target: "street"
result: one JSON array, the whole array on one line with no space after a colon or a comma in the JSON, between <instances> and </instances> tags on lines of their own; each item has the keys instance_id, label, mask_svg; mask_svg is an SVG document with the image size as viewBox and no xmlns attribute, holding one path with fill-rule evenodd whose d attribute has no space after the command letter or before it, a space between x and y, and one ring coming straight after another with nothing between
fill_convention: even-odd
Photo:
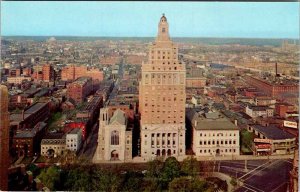
<instances>
[{"instance_id":1,"label":"street","mask_svg":"<svg viewBox=\"0 0 300 192\"><path fill-rule=\"evenodd\" d=\"M79 153L79 157L83 157L89 160L90 161L92 161L93 157L97 147L98 134L99 126L98 121L93 127L91 132L88 137L86 141L87 142L82 148Z\"/></svg>"},{"instance_id":2,"label":"street","mask_svg":"<svg viewBox=\"0 0 300 192\"><path fill-rule=\"evenodd\" d=\"M287 183L289 179L289 172L292 167L292 160L248 160L247 162L247 170L245 170L245 161L220 161L216 162L216 169L219 169L219 171L228 175L234 178L239 178L237 179L245 184L243 186L236 190L236 192L247 192L245 191L254 192L286 192Z\"/></svg>"}]
</instances>

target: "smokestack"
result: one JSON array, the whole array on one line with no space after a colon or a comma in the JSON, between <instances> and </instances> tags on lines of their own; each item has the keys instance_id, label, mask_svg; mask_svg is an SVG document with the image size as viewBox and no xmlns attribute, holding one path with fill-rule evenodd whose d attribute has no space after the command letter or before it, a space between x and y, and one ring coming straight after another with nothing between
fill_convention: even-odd
<instances>
[{"instance_id":1,"label":"smokestack","mask_svg":"<svg viewBox=\"0 0 300 192\"><path fill-rule=\"evenodd\" d=\"M278 74L278 70L277 61L275 64L275 76L279 75Z\"/></svg>"}]
</instances>

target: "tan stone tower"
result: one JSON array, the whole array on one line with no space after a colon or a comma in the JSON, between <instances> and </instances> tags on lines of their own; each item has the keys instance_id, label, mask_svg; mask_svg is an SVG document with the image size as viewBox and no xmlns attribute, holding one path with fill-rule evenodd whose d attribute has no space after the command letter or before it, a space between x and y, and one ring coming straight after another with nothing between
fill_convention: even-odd
<instances>
[{"instance_id":1,"label":"tan stone tower","mask_svg":"<svg viewBox=\"0 0 300 192\"><path fill-rule=\"evenodd\" d=\"M178 46L171 41L169 35L169 28L167 18L163 15L160 20L158 27L158 34L155 42L150 45L150 47L148 63L142 64L142 78L139 87L139 95L141 119L141 156L148 160L156 157L157 156L178 156L185 155L185 80L186 69L184 64L179 63L178 58Z\"/></svg>"},{"instance_id":2,"label":"tan stone tower","mask_svg":"<svg viewBox=\"0 0 300 192\"><path fill-rule=\"evenodd\" d=\"M9 123L8 102L8 91L6 86L2 85L0 85L0 190L3 191L8 191L8 177L9 157Z\"/></svg>"}]
</instances>

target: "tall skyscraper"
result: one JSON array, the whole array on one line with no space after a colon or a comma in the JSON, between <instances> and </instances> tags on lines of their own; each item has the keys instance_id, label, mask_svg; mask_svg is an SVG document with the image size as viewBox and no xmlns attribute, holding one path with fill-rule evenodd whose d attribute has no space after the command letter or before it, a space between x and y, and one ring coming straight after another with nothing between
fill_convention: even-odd
<instances>
[{"instance_id":1,"label":"tall skyscraper","mask_svg":"<svg viewBox=\"0 0 300 192\"><path fill-rule=\"evenodd\" d=\"M9 156L9 123L8 102L8 91L6 86L2 85L0 85L0 190L5 191L9 190L8 189L8 176Z\"/></svg>"},{"instance_id":2,"label":"tall skyscraper","mask_svg":"<svg viewBox=\"0 0 300 192\"><path fill-rule=\"evenodd\" d=\"M155 41L150 46L148 63L142 63L142 78L139 87L139 95L141 119L141 156L148 160L156 157L157 156L178 156L185 155L185 98L186 100L185 87L186 72L185 65L178 62L178 46L170 40L167 18L163 15L160 20L158 27L158 34Z\"/></svg>"}]
</instances>

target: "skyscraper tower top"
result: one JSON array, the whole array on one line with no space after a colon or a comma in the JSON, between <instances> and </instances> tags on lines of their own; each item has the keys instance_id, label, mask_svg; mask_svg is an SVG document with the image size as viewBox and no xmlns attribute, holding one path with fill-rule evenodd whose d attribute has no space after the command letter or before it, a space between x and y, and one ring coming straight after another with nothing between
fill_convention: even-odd
<instances>
[{"instance_id":1,"label":"skyscraper tower top","mask_svg":"<svg viewBox=\"0 0 300 192\"><path fill-rule=\"evenodd\" d=\"M158 34L156 40L156 42L165 41L170 41L169 32L169 26L167 20L167 19L164 14L163 14L160 20L158 27Z\"/></svg>"}]
</instances>

